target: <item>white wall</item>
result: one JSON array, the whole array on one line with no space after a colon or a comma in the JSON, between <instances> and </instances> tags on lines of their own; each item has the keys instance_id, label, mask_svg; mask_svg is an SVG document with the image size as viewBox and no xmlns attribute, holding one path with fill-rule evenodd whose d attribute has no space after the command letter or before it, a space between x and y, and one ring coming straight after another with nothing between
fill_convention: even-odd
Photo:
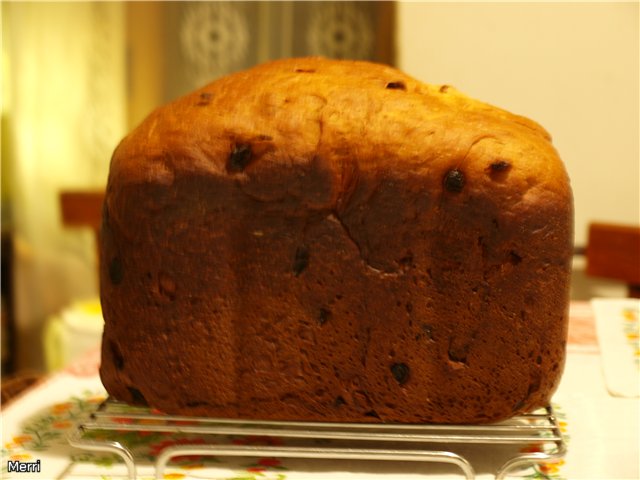
<instances>
[{"instance_id":1,"label":"white wall","mask_svg":"<svg viewBox=\"0 0 640 480\"><path fill-rule=\"evenodd\" d=\"M398 66L406 72L428 83L447 83L474 97L536 120L549 131L571 177L575 200L576 243L585 244L587 223L594 220L640 224L639 53L638 3L491 3L426 3L400 2L398 6Z\"/></svg>"}]
</instances>

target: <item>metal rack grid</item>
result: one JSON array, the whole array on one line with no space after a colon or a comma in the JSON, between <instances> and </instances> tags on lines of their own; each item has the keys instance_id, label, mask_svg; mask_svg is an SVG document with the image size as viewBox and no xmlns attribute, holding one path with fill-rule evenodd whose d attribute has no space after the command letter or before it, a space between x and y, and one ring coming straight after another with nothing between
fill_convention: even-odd
<instances>
[{"instance_id":1,"label":"metal rack grid","mask_svg":"<svg viewBox=\"0 0 640 480\"><path fill-rule=\"evenodd\" d=\"M463 456L451 450L451 445L481 445L485 446L537 444L546 447L537 452L519 452L512 456L496 470L495 479L503 480L512 469L537 464L558 462L566 453L566 445L555 414L551 406L529 414L518 416L504 422L488 425L445 425L306 422L243 420L164 415L152 413L149 409L131 406L108 399L99 408L73 430L68 439L71 446L86 450L115 453L124 460L130 480L138 478L136 461L130 449L115 440L99 440L84 438L87 432L104 431L165 432L175 434L199 434L214 438L243 435L266 436L291 440L351 441L366 445L358 448L351 446L334 447L327 444L310 446L298 445L274 446L239 445L230 444L178 445L167 447L155 459L155 479L161 479L169 461L174 457L190 455L233 457L269 457L342 460L348 459L361 460L446 463L458 466L467 480L475 479L475 471L471 463Z\"/></svg>"}]
</instances>

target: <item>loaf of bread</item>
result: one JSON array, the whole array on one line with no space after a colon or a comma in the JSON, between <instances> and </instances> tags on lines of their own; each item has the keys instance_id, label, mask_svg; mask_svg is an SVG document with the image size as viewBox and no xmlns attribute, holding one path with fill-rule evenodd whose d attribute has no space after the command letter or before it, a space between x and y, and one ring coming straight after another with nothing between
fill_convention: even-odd
<instances>
[{"instance_id":1,"label":"loaf of bread","mask_svg":"<svg viewBox=\"0 0 640 480\"><path fill-rule=\"evenodd\" d=\"M120 143L112 157L104 210L101 262L101 296L105 321L100 377L109 393L121 401L152 406L168 413L219 417L369 422L485 423L500 420L547 404L561 377L564 362L572 237L572 198L567 174L545 130L530 120L468 98L451 87L426 85L390 67L364 62L305 58L275 61L222 78L151 113L149 117Z\"/></svg>"}]
</instances>

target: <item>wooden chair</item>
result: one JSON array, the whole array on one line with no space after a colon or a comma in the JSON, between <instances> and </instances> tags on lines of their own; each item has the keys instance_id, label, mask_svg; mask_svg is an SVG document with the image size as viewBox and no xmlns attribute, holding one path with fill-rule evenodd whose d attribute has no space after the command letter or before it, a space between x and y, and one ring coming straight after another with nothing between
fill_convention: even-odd
<instances>
[{"instance_id":1,"label":"wooden chair","mask_svg":"<svg viewBox=\"0 0 640 480\"><path fill-rule=\"evenodd\" d=\"M95 239L96 257L99 263L100 232L102 217L102 207L105 195L103 191L95 191L62 191L60 194L60 203L62 224L66 227L88 227L93 231Z\"/></svg>"},{"instance_id":2,"label":"wooden chair","mask_svg":"<svg viewBox=\"0 0 640 480\"><path fill-rule=\"evenodd\" d=\"M20 373L3 376L0 389L1 395L1 400L0 409L4 408L9 403L30 387L42 381L45 377L43 374L38 372L25 371Z\"/></svg>"},{"instance_id":3,"label":"wooden chair","mask_svg":"<svg viewBox=\"0 0 640 480\"><path fill-rule=\"evenodd\" d=\"M586 251L587 266L586 271L587 275L617 280L626 283L629 297L640 298L640 226L634 226L600 223L591 223L589 227Z\"/></svg>"}]
</instances>

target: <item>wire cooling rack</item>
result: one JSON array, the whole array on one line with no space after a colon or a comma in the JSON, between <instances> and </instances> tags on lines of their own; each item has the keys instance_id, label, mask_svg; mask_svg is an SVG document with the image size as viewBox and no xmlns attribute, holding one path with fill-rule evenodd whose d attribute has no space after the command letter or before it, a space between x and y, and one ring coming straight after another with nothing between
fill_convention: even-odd
<instances>
[{"instance_id":1,"label":"wire cooling rack","mask_svg":"<svg viewBox=\"0 0 640 480\"><path fill-rule=\"evenodd\" d=\"M444 463L457 466L466 480L473 480L476 474L472 463L455 448L469 445L491 448L507 445L524 446L536 445L535 451L517 450L495 470L495 479L502 480L515 469L532 465L557 462L566 454L566 445L552 406L496 424L483 425L372 424L243 420L163 415L154 413L147 408L133 407L108 398L96 411L77 425L68 438L70 445L85 450L114 453L124 460L130 480L136 480L138 464L130 448L116 440L116 432L164 432L176 435L197 434L211 439L211 444L187 445L174 445L166 448L155 458L155 478L161 479L168 464L172 458L189 455L224 457L257 457L266 456L286 458ZM235 436L262 436L282 439L284 444L280 446L237 445L230 440ZM110 432L114 439L100 440L91 437L90 432Z\"/></svg>"}]
</instances>

